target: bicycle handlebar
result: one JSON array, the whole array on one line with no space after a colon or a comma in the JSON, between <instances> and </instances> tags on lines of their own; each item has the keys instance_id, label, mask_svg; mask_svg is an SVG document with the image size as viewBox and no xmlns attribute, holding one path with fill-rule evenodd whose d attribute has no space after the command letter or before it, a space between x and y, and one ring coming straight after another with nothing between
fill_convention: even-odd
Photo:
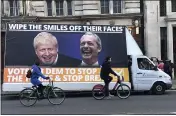
<instances>
[{"instance_id":1,"label":"bicycle handlebar","mask_svg":"<svg viewBox=\"0 0 176 116\"><path fill-rule=\"evenodd\" d=\"M53 87L53 81L50 77L48 80L49 80L49 84L50 82Z\"/></svg>"},{"instance_id":2,"label":"bicycle handlebar","mask_svg":"<svg viewBox=\"0 0 176 116\"><path fill-rule=\"evenodd\" d=\"M117 82L121 82L124 81L124 77L123 76L116 76L118 77ZM122 79L119 78L121 77Z\"/></svg>"}]
</instances>

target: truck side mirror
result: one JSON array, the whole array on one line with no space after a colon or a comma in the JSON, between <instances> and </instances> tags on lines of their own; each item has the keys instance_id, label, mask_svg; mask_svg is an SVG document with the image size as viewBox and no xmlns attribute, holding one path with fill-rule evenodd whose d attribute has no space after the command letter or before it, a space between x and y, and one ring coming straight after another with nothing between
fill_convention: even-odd
<instances>
[{"instance_id":1,"label":"truck side mirror","mask_svg":"<svg viewBox=\"0 0 176 116\"><path fill-rule=\"evenodd\" d=\"M152 70L158 71L158 70L157 66L153 66L155 67L152 67Z\"/></svg>"}]
</instances>

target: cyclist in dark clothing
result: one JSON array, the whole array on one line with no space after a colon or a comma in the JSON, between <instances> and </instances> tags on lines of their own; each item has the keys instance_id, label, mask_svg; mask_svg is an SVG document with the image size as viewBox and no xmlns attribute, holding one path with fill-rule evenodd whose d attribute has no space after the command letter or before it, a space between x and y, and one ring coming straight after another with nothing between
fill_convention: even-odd
<instances>
[{"instance_id":1,"label":"cyclist in dark clothing","mask_svg":"<svg viewBox=\"0 0 176 116\"><path fill-rule=\"evenodd\" d=\"M112 80L113 78L110 76L109 75L110 73L118 77L119 77L111 68L111 57L107 57L103 63L101 68L100 77L104 80L105 84L105 92L106 96L109 96L109 84Z\"/></svg>"}]
</instances>

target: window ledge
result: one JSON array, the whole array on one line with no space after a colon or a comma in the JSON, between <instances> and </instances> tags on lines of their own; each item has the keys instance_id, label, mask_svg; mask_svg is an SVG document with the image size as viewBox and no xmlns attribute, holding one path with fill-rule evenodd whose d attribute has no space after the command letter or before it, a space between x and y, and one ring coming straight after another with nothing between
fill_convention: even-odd
<instances>
[{"instance_id":1,"label":"window ledge","mask_svg":"<svg viewBox=\"0 0 176 116\"><path fill-rule=\"evenodd\" d=\"M2 20L7 21L14 21L14 20L23 22L28 21L39 21L35 19L39 19L41 21L51 21L55 22L56 20L56 22L61 21L71 21L69 20L73 21L76 20L74 21L79 20L79 21L84 20L88 20L89 18L89 20L93 19L91 20L98 19L107 19L112 18L110 19L119 18L123 18L121 19L127 18L125 19L129 18L133 18L136 17L134 18L138 17L138 18L142 17L142 14L138 13L134 13L124 14L119 13L117 14L106 14L92 15L76 16L71 16L73 15L67 16L51 16L43 17L39 16L41 17L37 16L17 16L9 17L5 16L7 17L2 17Z\"/></svg>"}]
</instances>

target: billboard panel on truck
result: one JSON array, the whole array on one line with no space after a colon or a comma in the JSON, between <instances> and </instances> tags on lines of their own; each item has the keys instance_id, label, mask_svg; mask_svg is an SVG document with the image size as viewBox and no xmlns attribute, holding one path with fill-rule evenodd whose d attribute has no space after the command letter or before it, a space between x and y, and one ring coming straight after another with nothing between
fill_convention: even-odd
<instances>
[{"instance_id":1,"label":"billboard panel on truck","mask_svg":"<svg viewBox=\"0 0 176 116\"><path fill-rule=\"evenodd\" d=\"M106 56L112 56L112 65L113 69L123 75L125 81L129 81L128 75L127 54L126 46L125 27L123 26L92 25L78 25L56 24L36 24L26 23L18 24L8 23L7 26L6 44L5 59L4 79L4 83L29 83L29 79L26 78L25 75L27 71L34 63L36 59L40 59L42 71L46 76L50 76L54 82L75 82L79 83L86 82L99 82L103 81L99 78L100 67ZM115 77L113 81L117 80Z\"/></svg>"}]
</instances>

